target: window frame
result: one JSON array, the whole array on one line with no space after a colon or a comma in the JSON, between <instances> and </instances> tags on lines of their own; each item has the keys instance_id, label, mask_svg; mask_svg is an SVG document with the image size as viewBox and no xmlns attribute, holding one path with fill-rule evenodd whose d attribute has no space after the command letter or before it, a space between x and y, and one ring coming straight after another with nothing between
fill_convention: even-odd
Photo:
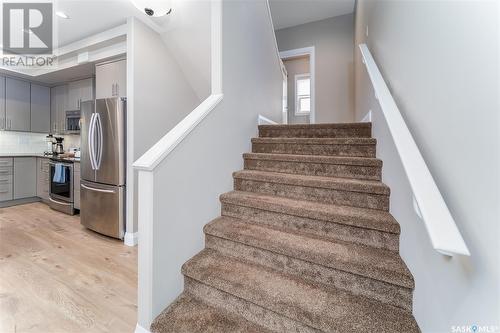
<instances>
[{"instance_id":1,"label":"window frame","mask_svg":"<svg viewBox=\"0 0 500 333\"><path fill-rule=\"evenodd\" d=\"M295 108L294 112L296 116L310 116L312 107L312 98L311 96L312 90L311 73L303 73L301 74L296 74L294 77L294 82L295 88L294 92ZM309 95L302 95L299 96L297 92L297 84L298 80L303 79L308 77L310 84L309 82L310 86ZM310 101L310 110L308 111L303 111L299 110L300 106L300 102L299 104L300 99L306 97L304 96L308 96L308 97Z\"/></svg>"}]
</instances>

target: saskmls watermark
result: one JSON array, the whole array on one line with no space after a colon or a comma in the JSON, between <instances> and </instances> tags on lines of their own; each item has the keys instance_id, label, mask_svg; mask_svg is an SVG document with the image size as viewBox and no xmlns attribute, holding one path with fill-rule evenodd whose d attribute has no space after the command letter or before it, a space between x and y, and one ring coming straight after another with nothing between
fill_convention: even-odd
<instances>
[{"instance_id":1,"label":"saskmls watermark","mask_svg":"<svg viewBox=\"0 0 500 333\"><path fill-rule=\"evenodd\" d=\"M3 2L2 7L2 45L1 66L5 68L28 69L52 68L56 66L56 58L53 53L54 37L54 23L53 4L50 2Z\"/></svg>"},{"instance_id":2,"label":"saskmls watermark","mask_svg":"<svg viewBox=\"0 0 500 333\"><path fill-rule=\"evenodd\" d=\"M455 325L451 327L451 333L491 333L500 332L500 327L496 325L477 325L473 324L473 325Z\"/></svg>"}]
</instances>

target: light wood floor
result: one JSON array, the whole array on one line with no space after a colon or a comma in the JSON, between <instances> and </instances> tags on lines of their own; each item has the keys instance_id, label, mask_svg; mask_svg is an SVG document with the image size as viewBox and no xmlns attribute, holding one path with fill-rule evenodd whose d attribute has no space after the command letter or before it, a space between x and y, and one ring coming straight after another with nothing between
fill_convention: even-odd
<instances>
[{"instance_id":1,"label":"light wood floor","mask_svg":"<svg viewBox=\"0 0 500 333\"><path fill-rule=\"evenodd\" d=\"M101 236L82 227L77 216L72 217L52 210L42 203L36 203L0 209L0 333L21 332L60 333L101 332L133 332L136 324L137 299L137 248L127 247L120 241Z\"/></svg>"}]
</instances>

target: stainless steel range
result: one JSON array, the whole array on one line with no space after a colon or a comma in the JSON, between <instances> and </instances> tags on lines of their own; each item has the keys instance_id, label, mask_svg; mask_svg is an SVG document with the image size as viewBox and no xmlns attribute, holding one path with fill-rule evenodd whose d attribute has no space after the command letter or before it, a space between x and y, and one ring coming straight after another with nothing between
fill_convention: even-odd
<instances>
[{"instance_id":1,"label":"stainless steel range","mask_svg":"<svg viewBox=\"0 0 500 333\"><path fill-rule=\"evenodd\" d=\"M97 232L116 238L123 238L124 234L125 214L125 154L126 150L125 129L126 100L121 98L110 98L108 99L99 99L94 102L83 102L81 110L81 179L81 224Z\"/></svg>"},{"instance_id":2,"label":"stainless steel range","mask_svg":"<svg viewBox=\"0 0 500 333\"><path fill-rule=\"evenodd\" d=\"M58 159L54 158L49 161L50 172L49 203L50 207L56 210L72 215L74 214L73 181L73 162Z\"/></svg>"}]
</instances>

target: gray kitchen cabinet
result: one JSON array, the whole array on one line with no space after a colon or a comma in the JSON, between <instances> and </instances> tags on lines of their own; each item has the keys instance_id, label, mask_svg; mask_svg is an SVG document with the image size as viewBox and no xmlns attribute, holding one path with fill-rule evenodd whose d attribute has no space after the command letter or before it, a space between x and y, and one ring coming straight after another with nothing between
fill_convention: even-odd
<instances>
[{"instance_id":1,"label":"gray kitchen cabinet","mask_svg":"<svg viewBox=\"0 0 500 333\"><path fill-rule=\"evenodd\" d=\"M51 102L50 89L51 88L34 84L31 84L31 132L49 133L51 129Z\"/></svg>"},{"instance_id":2,"label":"gray kitchen cabinet","mask_svg":"<svg viewBox=\"0 0 500 333\"><path fill-rule=\"evenodd\" d=\"M93 86L93 78L81 80L68 83L68 93L67 106L66 110L79 110L80 108L81 102L92 100L94 99Z\"/></svg>"},{"instance_id":3,"label":"gray kitchen cabinet","mask_svg":"<svg viewBox=\"0 0 500 333\"><path fill-rule=\"evenodd\" d=\"M0 130L5 130L6 128L6 123L5 104L5 77L1 76L0 77Z\"/></svg>"},{"instance_id":4,"label":"gray kitchen cabinet","mask_svg":"<svg viewBox=\"0 0 500 333\"><path fill-rule=\"evenodd\" d=\"M51 88L51 107L50 111L51 115L51 132L55 134L64 134L65 124L65 114L67 102L67 85L62 85Z\"/></svg>"},{"instance_id":5,"label":"gray kitchen cabinet","mask_svg":"<svg viewBox=\"0 0 500 333\"><path fill-rule=\"evenodd\" d=\"M14 131L30 131L31 124L30 117L30 83L26 81L10 78L6 78L6 101L5 105L6 117L6 129Z\"/></svg>"},{"instance_id":6,"label":"gray kitchen cabinet","mask_svg":"<svg viewBox=\"0 0 500 333\"><path fill-rule=\"evenodd\" d=\"M73 192L74 200L74 208L76 209L80 209L80 184L81 180L80 163L76 162L74 164L74 179L73 183L74 187L74 194Z\"/></svg>"},{"instance_id":7,"label":"gray kitchen cabinet","mask_svg":"<svg viewBox=\"0 0 500 333\"><path fill-rule=\"evenodd\" d=\"M13 194L14 199L20 199L24 198L35 197L37 193L37 187L36 189L37 180L36 157L15 157L14 160L14 196Z\"/></svg>"},{"instance_id":8,"label":"gray kitchen cabinet","mask_svg":"<svg viewBox=\"0 0 500 333\"><path fill-rule=\"evenodd\" d=\"M119 60L117 61L109 62L96 65L96 99L115 97L125 97L127 93L126 74L126 60Z\"/></svg>"},{"instance_id":9,"label":"gray kitchen cabinet","mask_svg":"<svg viewBox=\"0 0 500 333\"><path fill-rule=\"evenodd\" d=\"M4 201L8 201L13 199L13 158L0 158L0 202Z\"/></svg>"},{"instance_id":10,"label":"gray kitchen cabinet","mask_svg":"<svg viewBox=\"0 0 500 333\"><path fill-rule=\"evenodd\" d=\"M49 179L49 158L37 158L37 196L45 201L49 201L49 188L50 184Z\"/></svg>"}]
</instances>

